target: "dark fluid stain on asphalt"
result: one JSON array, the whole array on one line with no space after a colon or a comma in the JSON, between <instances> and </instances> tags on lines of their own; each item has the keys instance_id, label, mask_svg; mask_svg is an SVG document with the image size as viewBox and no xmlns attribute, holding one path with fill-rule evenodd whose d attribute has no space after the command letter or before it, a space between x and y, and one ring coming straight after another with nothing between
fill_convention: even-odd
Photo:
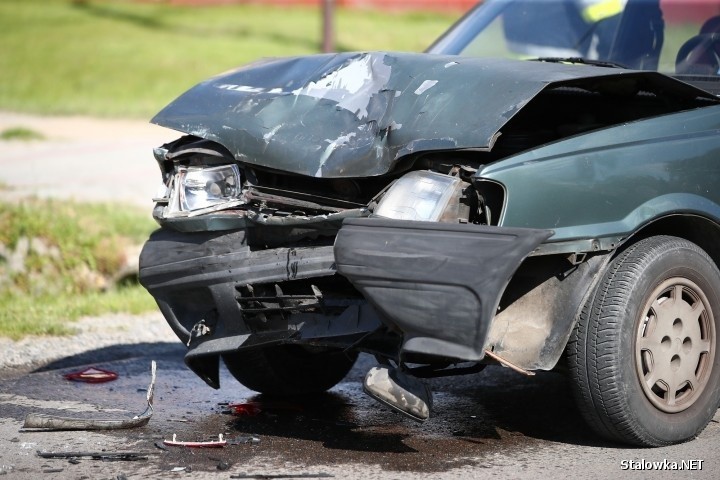
<instances>
[{"instance_id":1,"label":"dark fluid stain on asphalt","mask_svg":"<svg viewBox=\"0 0 720 480\"><path fill-rule=\"evenodd\" d=\"M238 465L252 458L267 458L269 464L290 462L317 469L323 465L343 463L378 465L385 470L403 472L440 472L465 465L490 467L504 458L522 459L529 451L541 448L544 441L600 445L587 431L573 403L571 391L564 376L556 373L542 373L529 379L501 367L491 367L476 376L431 380L435 396L435 406L431 418L423 424L417 423L378 404L363 393L359 382L366 365L359 365L346 380L326 394L292 399L279 399L255 394L243 388L230 385L228 377L222 389L213 396L225 398L195 410L191 423L176 423L178 439L211 440L221 431L229 441L242 440L211 452L198 449L171 449L164 457L168 465L189 464L200 470L213 469L222 464ZM253 407L240 414L234 413L228 404L249 402ZM177 389L176 403L185 398L182 389ZM260 439L259 444L247 441L253 437ZM240 389L238 397L231 392Z\"/></svg>"},{"instance_id":2,"label":"dark fluid stain on asphalt","mask_svg":"<svg viewBox=\"0 0 720 480\"><path fill-rule=\"evenodd\" d=\"M318 396L278 399L256 394L238 384L224 368L221 372L221 390L212 390L182 365L182 356L176 352L166 352L159 361L154 416L146 428L106 432L134 450L151 452L149 459L153 467L165 472L180 467L198 471L236 470L251 461L262 461L269 471L287 465L301 465L306 471L322 471L322 466L343 463L379 466L386 471L405 472L441 472L465 465L487 467L520 461L531 451L545 448L548 442L581 445L605 445L588 433L574 404L569 383L563 375L551 372L525 377L502 367L489 367L479 374L430 380L434 395L434 410L426 423L417 423L377 403L362 392L361 379L375 361L364 355L345 380L329 392ZM99 365L120 373L118 381L97 385L82 385L62 379L63 370L45 370L11 382L18 393L41 399L51 390L53 400L79 400L94 404L124 408L131 412L143 405L150 361L141 355ZM209 449L178 447L159 448L154 445L175 435L182 441L215 441L221 432L230 443L225 447ZM234 414L229 405L250 403L256 407L243 414ZM63 368L75 367L80 362L64 362Z\"/></svg>"}]
</instances>

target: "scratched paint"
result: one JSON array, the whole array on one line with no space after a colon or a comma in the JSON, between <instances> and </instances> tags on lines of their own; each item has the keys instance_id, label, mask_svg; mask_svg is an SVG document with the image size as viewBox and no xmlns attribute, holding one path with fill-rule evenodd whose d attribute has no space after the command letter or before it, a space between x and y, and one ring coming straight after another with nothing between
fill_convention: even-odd
<instances>
[{"instance_id":1,"label":"scratched paint","mask_svg":"<svg viewBox=\"0 0 720 480\"><path fill-rule=\"evenodd\" d=\"M390 77L391 68L383 63L381 58L366 54L356 58L353 58L340 68L328 74L316 82L310 82L305 86L293 91L293 95L305 95L320 99L328 99L337 102L338 107L355 113L361 121L368 117L368 105L372 99L372 95L385 86Z\"/></svg>"},{"instance_id":2,"label":"scratched paint","mask_svg":"<svg viewBox=\"0 0 720 480\"><path fill-rule=\"evenodd\" d=\"M393 170L403 156L420 152L453 149L491 150L504 125L543 90L567 83L589 80L587 85L612 85L641 75L644 82L669 82L667 78L655 73L535 62L408 53L369 52L333 54L266 60L210 79L190 89L155 116L153 123L221 143L241 162L312 177L347 178L383 175ZM676 82L675 89L692 88Z\"/></svg>"},{"instance_id":3,"label":"scratched paint","mask_svg":"<svg viewBox=\"0 0 720 480\"><path fill-rule=\"evenodd\" d=\"M416 95L420 95L424 93L431 88L437 84L439 82L436 80L425 80L414 92Z\"/></svg>"}]
</instances>

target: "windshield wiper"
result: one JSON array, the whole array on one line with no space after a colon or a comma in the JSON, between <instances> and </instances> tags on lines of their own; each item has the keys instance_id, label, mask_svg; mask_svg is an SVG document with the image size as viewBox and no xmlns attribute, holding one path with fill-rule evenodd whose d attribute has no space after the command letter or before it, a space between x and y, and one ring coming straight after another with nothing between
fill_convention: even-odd
<instances>
[{"instance_id":1,"label":"windshield wiper","mask_svg":"<svg viewBox=\"0 0 720 480\"><path fill-rule=\"evenodd\" d=\"M531 60L552 63L565 63L580 64L612 68L628 69L628 67L618 63L606 61L592 60L581 57L541 57Z\"/></svg>"}]
</instances>

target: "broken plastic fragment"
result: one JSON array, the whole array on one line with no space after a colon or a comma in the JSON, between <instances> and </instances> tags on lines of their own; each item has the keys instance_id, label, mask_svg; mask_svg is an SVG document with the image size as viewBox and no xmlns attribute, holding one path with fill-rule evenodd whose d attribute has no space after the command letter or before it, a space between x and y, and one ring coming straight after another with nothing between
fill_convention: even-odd
<instances>
[{"instance_id":1,"label":"broken plastic fragment","mask_svg":"<svg viewBox=\"0 0 720 480\"><path fill-rule=\"evenodd\" d=\"M94 367L90 367L83 370L68 373L63 375L64 379L89 383L102 383L116 380L119 376L116 372Z\"/></svg>"},{"instance_id":2,"label":"broken plastic fragment","mask_svg":"<svg viewBox=\"0 0 720 480\"><path fill-rule=\"evenodd\" d=\"M227 404L228 408L235 414L240 415L245 415L254 416L264 411L267 412L302 412L302 407L295 404L284 402L247 402L243 403L231 403Z\"/></svg>"},{"instance_id":3,"label":"broken plastic fragment","mask_svg":"<svg viewBox=\"0 0 720 480\"><path fill-rule=\"evenodd\" d=\"M151 381L148 387L146 396L147 404L146 410L141 414L131 418L115 419L90 419L63 417L43 414L31 413L26 416L23 426L24 429L67 430L105 430L133 428L143 426L147 424L152 416L153 412L153 406L154 388L156 377L156 361L151 361Z\"/></svg>"},{"instance_id":4,"label":"broken plastic fragment","mask_svg":"<svg viewBox=\"0 0 720 480\"><path fill-rule=\"evenodd\" d=\"M258 415L262 410L259 404L255 402L248 402L246 403L228 404L228 408L230 408L233 413L239 415L246 415L251 416Z\"/></svg>"},{"instance_id":5,"label":"broken plastic fragment","mask_svg":"<svg viewBox=\"0 0 720 480\"><path fill-rule=\"evenodd\" d=\"M168 446L181 446L195 448L213 448L224 447L227 443L222 434L218 434L218 440L214 441L197 442L189 441L178 441L176 438L176 434L173 434L172 440L164 440L163 443Z\"/></svg>"}]
</instances>

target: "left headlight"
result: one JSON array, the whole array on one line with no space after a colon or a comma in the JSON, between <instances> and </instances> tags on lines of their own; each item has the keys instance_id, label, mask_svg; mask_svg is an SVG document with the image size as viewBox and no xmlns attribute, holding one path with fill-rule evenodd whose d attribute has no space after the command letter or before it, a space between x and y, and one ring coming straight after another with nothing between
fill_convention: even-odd
<instances>
[{"instance_id":1,"label":"left headlight","mask_svg":"<svg viewBox=\"0 0 720 480\"><path fill-rule=\"evenodd\" d=\"M191 216L213 211L243 203L240 198L242 192L242 188L240 171L237 165L224 165L213 167L178 167L171 181L165 216L179 216L184 215Z\"/></svg>"},{"instance_id":2,"label":"left headlight","mask_svg":"<svg viewBox=\"0 0 720 480\"><path fill-rule=\"evenodd\" d=\"M402 220L437 221L449 221L456 222L461 219L467 220L469 216L469 210L458 203L463 191L462 190L469 185L459 178L430 171L413 171L398 179L388 190L380 201L374 213L378 216L383 217Z\"/></svg>"}]
</instances>

